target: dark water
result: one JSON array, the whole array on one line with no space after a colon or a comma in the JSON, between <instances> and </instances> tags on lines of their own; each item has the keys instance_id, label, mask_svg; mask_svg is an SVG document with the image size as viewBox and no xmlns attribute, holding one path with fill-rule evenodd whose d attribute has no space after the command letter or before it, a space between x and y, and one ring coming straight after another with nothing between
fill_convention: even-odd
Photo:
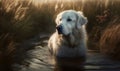
<instances>
[{"instance_id":1,"label":"dark water","mask_svg":"<svg viewBox=\"0 0 120 71\"><path fill-rule=\"evenodd\" d=\"M58 58L54 61L56 61L55 66L53 71L84 71L85 60L87 59L80 57L82 58Z\"/></svg>"},{"instance_id":2,"label":"dark water","mask_svg":"<svg viewBox=\"0 0 120 71\"><path fill-rule=\"evenodd\" d=\"M54 71L84 71L84 68L82 67L68 67L62 66L60 67L55 67Z\"/></svg>"}]
</instances>

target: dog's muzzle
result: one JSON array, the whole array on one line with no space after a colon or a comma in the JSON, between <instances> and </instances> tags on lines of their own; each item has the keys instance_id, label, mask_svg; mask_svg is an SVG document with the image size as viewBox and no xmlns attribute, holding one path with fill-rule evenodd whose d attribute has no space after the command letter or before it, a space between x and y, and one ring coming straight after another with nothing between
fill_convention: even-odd
<instances>
[{"instance_id":1,"label":"dog's muzzle","mask_svg":"<svg viewBox=\"0 0 120 71\"><path fill-rule=\"evenodd\" d=\"M57 26L56 28L58 32L58 34L63 34L62 30L62 28L63 30L62 25Z\"/></svg>"}]
</instances>

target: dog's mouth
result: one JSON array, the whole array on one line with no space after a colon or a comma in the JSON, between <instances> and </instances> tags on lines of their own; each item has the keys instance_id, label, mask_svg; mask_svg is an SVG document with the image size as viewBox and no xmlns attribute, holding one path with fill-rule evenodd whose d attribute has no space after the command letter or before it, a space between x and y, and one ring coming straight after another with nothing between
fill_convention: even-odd
<instances>
[{"instance_id":1,"label":"dog's mouth","mask_svg":"<svg viewBox=\"0 0 120 71\"><path fill-rule=\"evenodd\" d=\"M63 30L62 26L57 26L56 28L59 35L62 34L64 33L61 31L63 31L62 28Z\"/></svg>"},{"instance_id":2,"label":"dog's mouth","mask_svg":"<svg viewBox=\"0 0 120 71\"><path fill-rule=\"evenodd\" d=\"M62 29L58 29L57 27L57 31L59 35L62 34L63 34Z\"/></svg>"}]
</instances>

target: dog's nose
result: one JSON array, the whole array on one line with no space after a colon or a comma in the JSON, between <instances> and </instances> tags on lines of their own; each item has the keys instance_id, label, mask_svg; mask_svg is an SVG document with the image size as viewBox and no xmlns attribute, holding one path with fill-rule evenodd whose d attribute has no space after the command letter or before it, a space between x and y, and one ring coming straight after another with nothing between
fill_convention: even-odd
<instances>
[{"instance_id":1,"label":"dog's nose","mask_svg":"<svg viewBox=\"0 0 120 71\"><path fill-rule=\"evenodd\" d=\"M58 34L62 34L62 25L58 25L56 28L58 32Z\"/></svg>"}]
</instances>

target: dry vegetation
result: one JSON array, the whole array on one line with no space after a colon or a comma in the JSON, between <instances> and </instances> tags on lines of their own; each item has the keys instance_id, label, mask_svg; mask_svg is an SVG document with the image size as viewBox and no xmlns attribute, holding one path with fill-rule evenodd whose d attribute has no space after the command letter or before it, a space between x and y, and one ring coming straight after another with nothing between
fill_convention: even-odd
<instances>
[{"instance_id":1,"label":"dry vegetation","mask_svg":"<svg viewBox=\"0 0 120 71\"><path fill-rule=\"evenodd\" d=\"M15 46L15 42L13 40L13 36L12 36L9 34L4 34L0 36L0 70L5 71L9 71L7 70L11 71L11 64L14 63L14 59L13 56L14 58Z\"/></svg>"},{"instance_id":2,"label":"dry vegetation","mask_svg":"<svg viewBox=\"0 0 120 71\"><path fill-rule=\"evenodd\" d=\"M62 11L67 9L71 9L80 10L84 12L85 16L87 16L89 21L89 22L87 25L87 30L89 39L88 44L89 44L89 48L94 49L99 49L99 41L101 42L101 50L104 52L109 54L109 50L111 50L111 52L113 52L112 50L116 51L116 49L118 54L120 50L117 50L118 47L120 47L119 45L120 41L119 34L118 32L120 32L120 22L119 22L115 25L110 23L113 21L113 17L117 17L118 19L120 18L116 16L120 16L120 8L119 10L120 5L120 1L118 0L68 0L64 1L60 0L54 1L56 0L45 0L41 1L37 0L0 0L0 60L0 65L2 61L3 62L4 59L11 59L11 61L8 61L8 65L9 65L14 61L12 61L14 54L16 42L20 42L25 40L26 39L31 38L31 37L41 33L52 33L55 29L55 24L54 20L57 14ZM105 40L109 38L112 38L108 40L110 41L108 42ZM101 36L101 34L103 34L102 37L102 39ZM113 43L114 42L113 46L111 43ZM101 39L101 41L100 41L100 37ZM116 55L116 53L113 54ZM105 48L106 50L103 49ZM105 33L104 31L105 29ZM119 37L119 41L118 39Z\"/></svg>"},{"instance_id":3,"label":"dry vegetation","mask_svg":"<svg viewBox=\"0 0 120 71\"><path fill-rule=\"evenodd\" d=\"M120 59L120 52L119 54L120 50L120 47L119 49L120 45L120 18L115 18L109 25L105 30L102 36L101 37L100 41L101 43L100 42L101 48L100 49L102 53L106 54L113 58L118 59Z\"/></svg>"}]
</instances>

